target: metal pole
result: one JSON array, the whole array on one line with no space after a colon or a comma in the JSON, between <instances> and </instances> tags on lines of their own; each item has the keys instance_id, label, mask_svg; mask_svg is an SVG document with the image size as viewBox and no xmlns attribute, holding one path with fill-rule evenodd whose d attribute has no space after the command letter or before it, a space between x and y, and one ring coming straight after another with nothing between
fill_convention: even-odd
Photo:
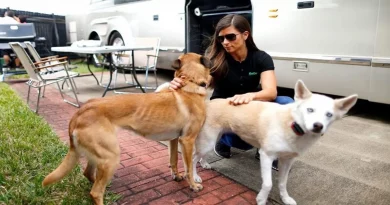
<instances>
[{"instance_id":1,"label":"metal pole","mask_svg":"<svg viewBox=\"0 0 390 205\"><path fill-rule=\"evenodd\" d=\"M60 45L59 40L59 36L57 27L56 23L56 19L54 13L52 15L53 19L54 29L56 41L56 46L59 46Z\"/></svg>"}]
</instances>

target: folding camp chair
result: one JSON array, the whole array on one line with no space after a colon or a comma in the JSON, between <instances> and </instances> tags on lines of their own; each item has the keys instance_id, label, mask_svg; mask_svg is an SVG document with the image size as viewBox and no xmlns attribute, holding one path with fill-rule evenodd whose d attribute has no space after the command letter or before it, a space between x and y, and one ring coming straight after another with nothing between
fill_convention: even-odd
<instances>
[{"instance_id":1,"label":"folding camp chair","mask_svg":"<svg viewBox=\"0 0 390 205\"><path fill-rule=\"evenodd\" d=\"M76 92L76 85L73 78L79 75L79 73L68 71L68 62L64 61L49 65L44 65L40 62L34 64L23 48L19 42L10 42L9 44L16 55L17 55L29 76L29 80L26 83L29 87L28 86L27 104L29 103L30 91L31 87L36 88L38 91L36 110L32 110L36 113L38 113L40 97L41 97L41 88L45 89L46 86L51 84L56 83L63 100L68 103L76 107L80 107L78 99ZM59 82L69 80L72 90L76 100L76 104L65 99L59 84ZM63 70L53 73L42 74L40 71L47 68L54 67L56 66L63 66ZM43 66L37 66L41 64Z\"/></svg>"}]
</instances>

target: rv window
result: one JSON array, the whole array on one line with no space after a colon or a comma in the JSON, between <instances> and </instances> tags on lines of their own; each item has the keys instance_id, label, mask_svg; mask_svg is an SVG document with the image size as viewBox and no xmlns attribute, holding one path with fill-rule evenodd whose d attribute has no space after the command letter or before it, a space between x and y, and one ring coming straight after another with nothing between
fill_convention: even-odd
<instances>
[{"instance_id":1,"label":"rv window","mask_svg":"<svg viewBox=\"0 0 390 205\"><path fill-rule=\"evenodd\" d=\"M144 1L142 0L114 0L114 4L121 4L126 3L140 1Z\"/></svg>"}]
</instances>

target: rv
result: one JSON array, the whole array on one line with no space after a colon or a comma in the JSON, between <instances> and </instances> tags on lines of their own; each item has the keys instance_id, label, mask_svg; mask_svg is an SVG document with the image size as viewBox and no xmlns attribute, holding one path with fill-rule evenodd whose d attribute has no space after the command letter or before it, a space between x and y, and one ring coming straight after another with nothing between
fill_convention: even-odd
<instances>
[{"instance_id":1,"label":"rv","mask_svg":"<svg viewBox=\"0 0 390 205\"><path fill-rule=\"evenodd\" d=\"M215 0L211 1L199 0L92 0L83 15L66 16L69 42L85 39L101 40L105 45L129 45L133 37L161 37L160 52L157 65L158 69L170 69L171 62L183 52L192 52L203 53L208 44L216 23L226 14L235 13L245 16L252 25L254 40L258 47L271 55L275 64L275 70L279 87L292 88L297 79L302 79L315 92L343 96L353 93L359 94L359 98L374 102L390 104L390 0L327 0L305 1L283 0Z\"/></svg>"}]
</instances>

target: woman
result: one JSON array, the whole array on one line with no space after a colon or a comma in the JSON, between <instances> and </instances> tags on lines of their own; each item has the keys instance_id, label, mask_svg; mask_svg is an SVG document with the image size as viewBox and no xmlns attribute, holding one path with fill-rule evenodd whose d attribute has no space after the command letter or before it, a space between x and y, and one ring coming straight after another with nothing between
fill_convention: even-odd
<instances>
[{"instance_id":1,"label":"woman","mask_svg":"<svg viewBox=\"0 0 390 205\"><path fill-rule=\"evenodd\" d=\"M280 104L285 104L293 102L293 99L289 97L277 96L277 88L273 60L266 52L259 50L256 46L252 37L250 25L248 21L242 16L234 14L230 14L222 18L218 23L210 45L206 52L208 57L212 60L213 64L211 71L213 77L212 86L214 89L210 100L217 98L228 98L231 104L236 106L247 103L253 100L266 101L274 101ZM238 136L233 133L226 133L222 135L221 139L216 145L214 150L217 155L227 158L231 157L230 147L235 147L241 149L247 150L252 148L252 146L241 140ZM183 81L176 77L170 84L170 89L177 89L183 86Z\"/></svg>"},{"instance_id":2,"label":"woman","mask_svg":"<svg viewBox=\"0 0 390 205\"><path fill-rule=\"evenodd\" d=\"M12 49L7 49L3 50L0 50L0 57L2 56L4 60L4 63L5 67L12 67L16 66L18 69L21 65L19 58L16 57L14 60L12 59L10 54L14 52L13 51ZM16 17L14 12L10 10L8 10L4 13L4 17L2 19L0 16L0 24L19 24L19 22L17 18Z\"/></svg>"}]
</instances>

